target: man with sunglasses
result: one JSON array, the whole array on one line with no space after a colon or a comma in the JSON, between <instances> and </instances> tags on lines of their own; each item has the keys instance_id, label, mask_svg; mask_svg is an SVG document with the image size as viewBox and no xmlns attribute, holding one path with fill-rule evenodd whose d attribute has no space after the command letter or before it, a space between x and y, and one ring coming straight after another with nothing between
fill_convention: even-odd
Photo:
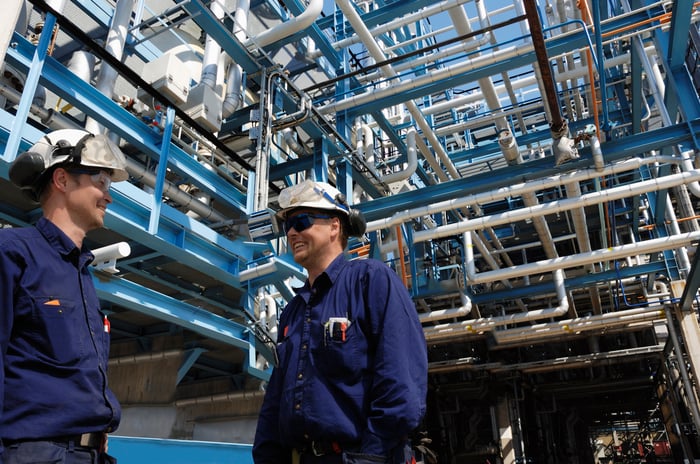
<instances>
[{"instance_id":1,"label":"man with sunglasses","mask_svg":"<svg viewBox=\"0 0 700 464\"><path fill-rule=\"evenodd\" d=\"M384 263L373 259L347 260L343 252L350 236L364 236L365 223L360 213L350 207L338 190L326 183L307 180L280 192L278 218L282 221L288 248L295 261L307 269L308 279L281 313L277 346L279 364L273 369L259 416L253 451L255 464L360 464L379 463L402 464L414 462L409 440L410 433L418 427L425 413L427 382L427 359L425 338L415 307L407 290L394 271Z\"/></svg>"},{"instance_id":2,"label":"man with sunglasses","mask_svg":"<svg viewBox=\"0 0 700 464\"><path fill-rule=\"evenodd\" d=\"M106 208L113 201L109 191L111 182L127 180L126 161L122 152L103 135L94 136L82 130L59 130L44 136L26 152L19 155L9 169L10 180L41 206L43 215L33 227L0 229L0 406L0 464L35 462L59 462L69 464L93 464L117 462L106 454L106 436L117 428L121 414L120 405L106 383L110 336L108 318L101 311L88 266L95 257L83 243L87 232L103 226Z\"/></svg>"}]
</instances>

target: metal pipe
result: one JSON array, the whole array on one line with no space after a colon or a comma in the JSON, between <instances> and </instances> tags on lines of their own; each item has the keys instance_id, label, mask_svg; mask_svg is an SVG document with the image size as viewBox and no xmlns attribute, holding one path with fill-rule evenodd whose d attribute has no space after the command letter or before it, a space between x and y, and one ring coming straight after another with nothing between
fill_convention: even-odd
<instances>
[{"instance_id":1,"label":"metal pipe","mask_svg":"<svg viewBox=\"0 0 700 464\"><path fill-rule=\"evenodd\" d=\"M532 192L557 187L567 182L580 182L602 176L614 175L640 168L640 167L661 162L678 163L678 159L671 156L655 156L644 158L633 158L608 166L601 172L594 169L583 169L570 174L553 176L531 181L476 194L469 195L424 206L398 212L390 217L368 222L367 231L369 232L391 227L413 219L455 209L467 207L473 204L478 204L496 201L513 196L519 196L526 192ZM484 224L485 228L490 224Z\"/></svg>"},{"instance_id":2,"label":"metal pipe","mask_svg":"<svg viewBox=\"0 0 700 464\"><path fill-rule=\"evenodd\" d=\"M306 10L299 15L288 20L275 27L266 30L245 42L245 47L250 49L252 47L262 48L281 40L307 28L312 25L322 12L323 8L323 0L311 0L307 6Z\"/></svg>"},{"instance_id":3,"label":"metal pipe","mask_svg":"<svg viewBox=\"0 0 700 464\"><path fill-rule=\"evenodd\" d=\"M596 330L628 327L633 324L658 320L662 320L665 316L665 308L657 307L638 308L595 315L558 321L549 323L537 324L524 328L497 330L492 332L497 344L505 344L537 340L541 342L545 339L570 335L575 335Z\"/></svg>"},{"instance_id":4,"label":"metal pipe","mask_svg":"<svg viewBox=\"0 0 700 464\"><path fill-rule=\"evenodd\" d=\"M387 58L381 48L369 31L357 12L353 4L350 0L337 0L336 3L353 27L374 60L381 62ZM409 101L404 104L414 120L425 136L449 175L454 179L461 177L453 163L447 154L420 110L414 101ZM387 64L380 67L385 76L395 78L396 74L390 65Z\"/></svg>"},{"instance_id":5,"label":"metal pipe","mask_svg":"<svg viewBox=\"0 0 700 464\"><path fill-rule=\"evenodd\" d=\"M126 42L129 24L136 0L118 0L116 4L110 27L104 49L118 60L121 60ZM117 71L112 67L103 61L100 67L96 81L96 89L111 99L113 96L114 88L118 75ZM105 128L90 116L86 120L85 129L94 134L102 133Z\"/></svg>"}]
</instances>

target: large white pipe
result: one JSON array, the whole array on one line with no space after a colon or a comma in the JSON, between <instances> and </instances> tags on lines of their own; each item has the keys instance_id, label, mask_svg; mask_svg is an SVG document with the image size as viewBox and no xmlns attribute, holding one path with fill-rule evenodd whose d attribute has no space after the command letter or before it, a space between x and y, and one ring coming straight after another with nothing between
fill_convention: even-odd
<instances>
[{"instance_id":1,"label":"large white pipe","mask_svg":"<svg viewBox=\"0 0 700 464\"><path fill-rule=\"evenodd\" d=\"M121 60L123 55L124 48L128 34L129 24L136 0L117 0L110 27L104 49L117 60ZM118 75L116 70L103 61L101 64L96 81L96 89L111 99L113 95L114 88ZM85 127L87 131L95 134L102 133L104 129L94 118L87 117Z\"/></svg>"},{"instance_id":2,"label":"large white pipe","mask_svg":"<svg viewBox=\"0 0 700 464\"><path fill-rule=\"evenodd\" d=\"M566 211L576 207L584 207L635 196L653 191L657 191L675 187L700 180L700 170L689 171L627 185L623 185L605 190L585 194L578 198L570 198L550 201L546 203L497 214L473 218L438 227L430 230L418 231L414 234L414 243L459 234L471 230L478 230L483 228L525 220Z\"/></svg>"},{"instance_id":3,"label":"large white pipe","mask_svg":"<svg viewBox=\"0 0 700 464\"><path fill-rule=\"evenodd\" d=\"M632 324L664 319L666 310L662 307L644 307L607 313L600 315L595 315L558 321L549 323L537 324L528 327L493 331L493 336L498 344L502 344L536 340L541 341L545 338L551 338L591 331L604 329L628 327Z\"/></svg>"},{"instance_id":4,"label":"large white pipe","mask_svg":"<svg viewBox=\"0 0 700 464\"><path fill-rule=\"evenodd\" d=\"M700 239L700 232L691 232L649 240L603 249L599 249L594 251L534 262L495 271L488 271L479 273L469 282L473 285L497 280L508 279L550 272L555 270L588 265L597 262L621 259L639 254L659 252L675 248L688 246L693 242Z\"/></svg>"},{"instance_id":5,"label":"large white pipe","mask_svg":"<svg viewBox=\"0 0 700 464\"><path fill-rule=\"evenodd\" d=\"M323 8L323 0L311 0L305 11L298 16L286 21L275 27L265 30L257 36L245 42L246 48L257 47L261 48L281 40L312 25L322 12Z\"/></svg>"},{"instance_id":6,"label":"large white pipe","mask_svg":"<svg viewBox=\"0 0 700 464\"><path fill-rule=\"evenodd\" d=\"M0 63L4 63L6 52L13 35L15 31L20 14L25 3L25 0L6 0L3 5L5 12L0 20ZM18 31L23 34L27 31Z\"/></svg>"},{"instance_id":7,"label":"large white pipe","mask_svg":"<svg viewBox=\"0 0 700 464\"><path fill-rule=\"evenodd\" d=\"M211 36L207 35L205 42L205 47L200 80L199 84L204 85L212 89L216 89L217 78L219 66L219 61L221 53L221 47L217 41ZM219 21L223 19L226 13L223 0L215 0L210 4L210 9L214 17Z\"/></svg>"},{"instance_id":8,"label":"large white pipe","mask_svg":"<svg viewBox=\"0 0 700 464\"><path fill-rule=\"evenodd\" d=\"M407 131L406 137L407 155L407 164L402 170L385 175L381 177L384 183L389 184L402 181L411 177L417 168L417 156L416 133L415 128L411 127Z\"/></svg>"},{"instance_id":9,"label":"large white pipe","mask_svg":"<svg viewBox=\"0 0 700 464\"><path fill-rule=\"evenodd\" d=\"M390 217L368 222L366 231L374 231L395 226L419 217L426 216L469 206L473 204L481 204L501 200L508 197L521 195L525 192L533 192L557 187L565 183L586 181L599 176L612 176L636 169L646 165L658 163L678 163L679 159L669 156L656 156L645 158L633 158L608 166L601 172L594 169L583 169L570 174L551 176L489 191L460 197L398 212Z\"/></svg>"},{"instance_id":10,"label":"large white pipe","mask_svg":"<svg viewBox=\"0 0 700 464\"><path fill-rule=\"evenodd\" d=\"M419 318L422 323L466 316L471 312L472 306L472 300L464 293L460 291L460 297L462 305L460 307L448 309L432 311L428 313L419 314Z\"/></svg>"},{"instance_id":11,"label":"large white pipe","mask_svg":"<svg viewBox=\"0 0 700 464\"><path fill-rule=\"evenodd\" d=\"M449 10L457 6L462 5L472 0L444 0L422 9L416 12L402 16L379 26L375 27L368 32L374 37L392 31L415 22ZM332 44L333 49L339 50L361 42L363 40L357 35L353 35Z\"/></svg>"}]
</instances>

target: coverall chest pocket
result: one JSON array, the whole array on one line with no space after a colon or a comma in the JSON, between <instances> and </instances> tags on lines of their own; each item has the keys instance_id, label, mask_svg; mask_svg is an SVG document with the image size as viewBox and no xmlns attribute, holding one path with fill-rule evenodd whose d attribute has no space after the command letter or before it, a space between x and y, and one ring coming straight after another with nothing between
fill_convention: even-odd
<instances>
[{"instance_id":1,"label":"coverall chest pocket","mask_svg":"<svg viewBox=\"0 0 700 464\"><path fill-rule=\"evenodd\" d=\"M319 370L323 372L326 376L336 378L348 380L351 379L357 379L361 376L362 370L367 366L366 345L366 341L358 324L351 324L347 329L343 337L334 337L328 333L328 329L324 327L323 343L320 343L314 352L314 357Z\"/></svg>"},{"instance_id":2,"label":"coverall chest pocket","mask_svg":"<svg viewBox=\"0 0 700 464\"><path fill-rule=\"evenodd\" d=\"M27 332L32 339L35 355L42 358L48 358L58 364L65 365L70 365L78 363L84 354L84 340L83 331L86 330L84 317L75 300L65 298L49 296L33 297L31 320Z\"/></svg>"}]
</instances>

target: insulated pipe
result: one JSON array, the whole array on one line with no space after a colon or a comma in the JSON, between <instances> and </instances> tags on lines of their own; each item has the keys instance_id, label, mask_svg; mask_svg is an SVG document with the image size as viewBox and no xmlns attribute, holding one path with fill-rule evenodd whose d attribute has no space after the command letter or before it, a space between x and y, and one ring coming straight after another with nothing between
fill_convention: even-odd
<instances>
[{"instance_id":1,"label":"insulated pipe","mask_svg":"<svg viewBox=\"0 0 700 464\"><path fill-rule=\"evenodd\" d=\"M472 308L472 302L468 295L463 292L460 292L460 299L462 304L461 307L449 309L432 311L428 313L419 314L419 318L421 323L460 317L469 315Z\"/></svg>"},{"instance_id":2,"label":"insulated pipe","mask_svg":"<svg viewBox=\"0 0 700 464\"><path fill-rule=\"evenodd\" d=\"M520 328L492 331L497 344L503 344L548 339L588 331L628 327L632 324L661 320L665 317L665 308L656 306L611 312L599 315L595 315L558 321L550 323L536 324L526 328Z\"/></svg>"},{"instance_id":3,"label":"insulated pipe","mask_svg":"<svg viewBox=\"0 0 700 464\"><path fill-rule=\"evenodd\" d=\"M79 78L85 82L90 83L95 69L96 59L94 55L86 51L78 50L73 53L69 62L67 65L68 69L72 72Z\"/></svg>"},{"instance_id":4,"label":"insulated pipe","mask_svg":"<svg viewBox=\"0 0 700 464\"><path fill-rule=\"evenodd\" d=\"M246 41L244 45L247 48L255 47L262 48L281 40L307 28L312 25L321 14L323 9L323 0L311 0L308 5L305 11L298 16L286 21L275 27L265 30L257 36Z\"/></svg>"},{"instance_id":5,"label":"insulated pipe","mask_svg":"<svg viewBox=\"0 0 700 464\"><path fill-rule=\"evenodd\" d=\"M510 279L527 275L539 274L560 269L582 266L605 260L611 260L620 259L642 253L656 253L672 248L688 246L693 242L700 239L700 232L694 232L670 236L624 245L561 257L555 259L538 261L496 271L488 271L480 273L471 280L472 285L504 279Z\"/></svg>"},{"instance_id":6,"label":"insulated pipe","mask_svg":"<svg viewBox=\"0 0 700 464\"><path fill-rule=\"evenodd\" d=\"M238 277L240 283L243 283L255 278L266 276L274 273L277 271L277 267L276 263L272 262L273 263L268 263L257 266L251 269L244 270L239 272Z\"/></svg>"},{"instance_id":7,"label":"insulated pipe","mask_svg":"<svg viewBox=\"0 0 700 464\"><path fill-rule=\"evenodd\" d=\"M267 327L270 335L273 341L277 341L278 326L277 323L277 302L271 295L266 293L264 296L264 302L267 309Z\"/></svg>"},{"instance_id":8,"label":"insulated pipe","mask_svg":"<svg viewBox=\"0 0 700 464\"><path fill-rule=\"evenodd\" d=\"M243 101L244 86L243 85L243 71L241 66L233 61L227 53L226 55L226 61L228 65L228 72L226 82L227 91L222 108L222 117L225 119L235 112L241 105ZM233 33L237 40L243 43L247 37L248 17L250 6L250 0L238 0L234 16L234 22Z\"/></svg>"},{"instance_id":9,"label":"insulated pipe","mask_svg":"<svg viewBox=\"0 0 700 464\"><path fill-rule=\"evenodd\" d=\"M479 87L491 112L498 112L501 107L500 101L494 85L490 77L485 77L478 80ZM460 7L451 9L448 13L454 24L456 30L459 35L471 34L472 30L465 9ZM516 150L504 150L503 153L508 164L520 164L523 160L517 148L517 143L513 135L513 140ZM505 117L497 114L495 121L496 129L497 133L510 128ZM487 33L484 38L489 39L490 33ZM478 52L475 56L479 56Z\"/></svg>"},{"instance_id":10,"label":"insulated pipe","mask_svg":"<svg viewBox=\"0 0 700 464\"><path fill-rule=\"evenodd\" d=\"M400 171L390 173L390 174L381 176L382 181L387 184L390 184L402 181L411 177L417 168L416 131L414 127L410 127L407 131L406 137L407 155L407 165Z\"/></svg>"},{"instance_id":11,"label":"insulated pipe","mask_svg":"<svg viewBox=\"0 0 700 464\"><path fill-rule=\"evenodd\" d=\"M163 196L167 197L182 207L197 214L201 218L217 223L227 221L229 218L219 213L211 207L198 200L190 194L182 190L171 182L166 180L163 185ZM150 187L154 187L156 183L156 178L155 174L139 163L129 158L126 159L127 164L126 168L132 178L137 182L141 182Z\"/></svg>"},{"instance_id":12,"label":"insulated pipe","mask_svg":"<svg viewBox=\"0 0 700 464\"><path fill-rule=\"evenodd\" d=\"M413 13L405 15L369 30L370 34L374 37L386 33L415 22L449 10L453 8L467 3L472 0L444 0ZM335 50L340 50L361 42L362 40L359 35L354 35L333 43L332 46ZM316 57L321 56L319 51Z\"/></svg>"},{"instance_id":13,"label":"insulated pipe","mask_svg":"<svg viewBox=\"0 0 700 464\"><path fill-rule=\"evenodd\" d=\"M568 300L564 283L564 272L560 269L553 271L553 280L555 285L558 301L558 306L553 308L534 310L521 313L516 313L504 316L495 316L457 322L433 326L424 327L426 341L434 341L447 339L464 335L465 332L470 333L481 333L487 331L491 331L498 327L506 325L557 317L561 316L567 313L569 308ZM424 322L422 318L420 322Z\"/></svg>"},{"instance_id":14,"label":"insulated pipe","mask_svg":"<svg viewBox=\"0 0 700 464\"><path fill-rule=\"evenodd\" d=\"M656 156L644 158L633 158L608 166L601 172L594 169L584 169L565 175L552 176L476 194L469 195L424 206L398 212L390 217L368 222L367 231L369 232L391 227L416 218L465 207L475 204L487 203L513 196L519 196L526 192L533 192L557 187L565 183L586 181L601 176L616 175L651 164L668 162L669 163L679 163L678 158L670 156Z\"/></svg>"},{"instance_id":15,"label":"insulated pipe","mask_svg":"<svg viewBox=\"0 0 700 464\"><path fill-rule=\"evenodd\" d=\"M130 19L135 6L136 0L117 0L110 27L105 44L105 50L118 60L122 59L124 48L127 38ZM114 88L118 75L116 70L103 61L100 67L96 81L96 89L111 99L113 98ZM95 134L103 133L104 127L91 117L87 117L85 127L88 132Z\"/></svg>"},{"instance_id":16,"label":"insulated pipe","mask_svg":"<svg viewBox=\"0 0 700 464\"><path fill-rule=\"evenodd\" d=\"M589 252L592 250L584 207L575 207L570 212L573 222L573 228L576 233L576 239L579 250L583 252ZM602 306L599 292L596 286L589 287L589 293L595 314L602 312ZM568 198L579 198L582 194L579 182L569 182L565 184L566 194ZM592 264L585 267L586 271L591 274L596 271Z\"/></svg>"},{"instance_id":17,"label":"insulated pipe","mask_svg":"<svg viewBox=\"0 0 700 464\"><path fill-rule=\"evenodd\" d=\"M200 80L199 84L204 85L212 89L216 88L219 63L219 58L221 54L221 46L211 35L207 35L205 42L205 47ZM210 4L210 9L214 17L220 22L226 14L225 7L222 0L215 0Z\"/></svg>"},{"instance_id":18,"label":"insulated pipe","mask_svg":"<svg viewBox=\"0 0 700 464\"><path fill-rule=\"evenodd\" d=\"M3 18L0 22L0 63L4 63L7 49L17 26L17 22L20 16L23 6L25 6L25 0L5 0L4 4L5 14L3 14ZM18 32L23 35L27 32L23 30Z\"/></svg>"},{"instance_id":19,"label":"insulated pipe","mask_svg":"<svg viewBox=\"0 0 700 464\"><path fill-rule=\"evenodd\" d=\"M700 170L693 170L659 178L611 188L606 190L593 192L583 195L579 198L556 200L547 203L483 217L471 218L425 231L418 231L414 233L414 243L454 235L470 230L476 230L522 220L527 220L540 216L566 211L578 206L589 206L655 191L671 188L691 182L700 180ZM422 212L419 216L431 213ZM391 217L388 222L393 222Z\"/></svg>"},{"instance_id":20,"label":"insulated pipe","mask_svg":"<svg viewBox=\"0 0 700 464\"><path fill-rule=\"evenodd\" d=\"M300 156L302 156L310 154L304 145L298 142L297 138L295 137L295 133L292 128L288 127L284 129L283 128L282 133L283 139L289 148L295 153Z\"/></svg>"},{"instance_id":21,"label":"insulated pipe","mask_svg":"<svg viewBox=\"0 0 700 464\"><path fill-rule=\"evenodd\" d=\"M353 3L349 0L336 0L336 3L360 38L367 49L370 55L376 62L383 62L386 58L381 48L369 31L354 7ZM431 126L426 120L417 105L413 101L409 101L404 104L416 123L430 143L431 147L435 152L449 174L454 179L461 177L433 131ZM397 75L390 65L386 64L380 68L384 75L391 78L396 78ZM341 110L333 111L329 112L336 112Z\"/></svg>"}]
</instances>

